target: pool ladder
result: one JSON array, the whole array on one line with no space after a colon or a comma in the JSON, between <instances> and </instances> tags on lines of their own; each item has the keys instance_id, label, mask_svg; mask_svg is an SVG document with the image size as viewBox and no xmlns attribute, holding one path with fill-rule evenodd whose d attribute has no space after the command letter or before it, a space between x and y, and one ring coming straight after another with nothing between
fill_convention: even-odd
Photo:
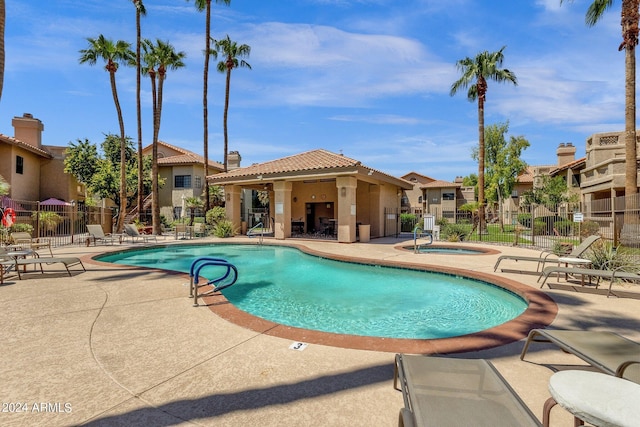
<instances>
[{"instance_id":1,"label":"pool ladder","mask_svg":"<svg viewBox=\"0 0 640 427\"><path fill-rule=\"evenodd\" d=\"M422 245L431 245L433 242L433 235L431 231L424 232L420 226L421 225L416 225L414 228L413 232L414 246L414 253L418 253L419 250ZM423 236L428 236L430 240L428 243L425 243L418 245L417 240L421 237L425 237Z\"/></svg>"},{"instance_id":2,"label":"pool ladder","mask_svg":"<svg viewBox=\"0 0 640 427\"><path fill-rule=\"evenodd\" d=\"M237 269L234 265L223 259L212 257L201 257L194 260L191 265L189 274L190 278L190 293L189 297L194 299L193 304L194 307L198 306L198 297L207 296L220 291L232 285L237 281L238 275ZM224 271L222 275L203 284L199 284L199 274L203 267L220 267ZM199 294L198 289L211 284L214 288Z\"/></svg>"},{"instance_id":3,"label":"pool ladder","mask_svg":"<svg viewBox=\"0 0 640 427\"><path fill-rule=\"evenodd\" d=\"M247 236L250 238L257 236L259 237L258 242L259 246L263 244L264 230L263 224L264 223L260 222L254 226L247 231ZM259 233L255 231L255 230L260 227L260 231Z\"/></svg>"}]
</instances>

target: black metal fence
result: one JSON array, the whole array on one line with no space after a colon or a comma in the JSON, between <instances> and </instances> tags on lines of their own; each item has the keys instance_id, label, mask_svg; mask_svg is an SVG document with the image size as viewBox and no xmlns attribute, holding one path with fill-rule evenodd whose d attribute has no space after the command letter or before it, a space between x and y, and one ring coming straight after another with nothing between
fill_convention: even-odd
<instances>
[{"instance_id":1,"label":"black metal fence","mask_svg":"<svg viewBox=\"0 0 640 427\"><path fill-rule=\"evenodd\" d=\"M39 202L11 199L4 197L1 202L1 214L10 216L13 224L7 228L8 222L4 220L0 230L0 241L4 243L9 242L11 232L18 231L28 231L33 238L45 238L51 241L52 246L61 246L71 244L84 244L87 236L86 224L101 224L106 231L110 231L114 213L112 209L60 202L59 204L43 204Z\"/></svg>"}]
</instances>

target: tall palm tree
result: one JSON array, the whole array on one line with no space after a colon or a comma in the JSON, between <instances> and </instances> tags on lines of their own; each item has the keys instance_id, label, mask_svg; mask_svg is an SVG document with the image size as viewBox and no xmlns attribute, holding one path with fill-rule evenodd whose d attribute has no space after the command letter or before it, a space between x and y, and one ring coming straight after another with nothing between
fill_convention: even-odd
<instances>
[{"instance_id":1,"label":"tall palm tree","mask_svg":"<svg viewBox=\"0 0 640 427\"><path fill-rule=\"evenodd\" d=\"M462 76L452 86L450 92L451 96L455 95L459 89L468 87L467 97L470 102L478 101L478 130L479 134L478 157L478 170L479 234L484 230L484 167L485 159L484 128L484 106L488 87L487 80L493 80L497 82L503 82L507 81L517 85L517 80L515 74L507 69L500 69L504 58L503 51L507 46L503 46L499 51L490 53L486 51L477 54L475 58L467 58L457 61L456 65Z\"/></svg>"},{"instance_id":2,"label":"tall palm tree","mask_svg":"<svg viewBox=\"0 0 640 427\"><path fill-rule=\"evenodd\" d=\"M158 171L158 150L157 146L161 120L164 82L166 78L167 70L171 69L174 70L185 66L183 59L187 55L183 52L176 52L173 46L167 42L157 40L155 46L150 40L144 40L142 46L145 51L143 58L145 65L142 71L151 77L153 108L153 122L152 159L152 224L154 234L161 234L161 228L159 198Z\"/></svg>"},{"instance_id":3,"label":"tall palm tree","mask_svg":"<svg viewBox=\"0 0 640 427\"><path fill-rule=\"evenodd\" d=\"M142 151L143 146L142 139L141 99L141 16L146 16L146 10L142 1L143 0L132 0L134 6L136 10L136 100L137 122L138 150L137 156L138 160L138 187L137 198L138 214L140 214L143 207L144 189L143 164Z\"/></svg>"},{"instance_id":4,"label":"tall palm tree","mask_svg":"<svg viewBox=\"0 0 640 427\"><path fill-rule=\"evenodd\" d=\"M80 50L81 55L79 60L80 64L87 63L94 66L99 58L103 59L106 63L105 69L109 72L112 94L117 113L120 131L121 144L120 184L120 205L119 214L116 226L117 232L122 232L126 211L127 200L126 195L126 137L122 112L119 101L117 92L115 75L118 69L119 64L129 64L133 62L134 58L134 54L130 48L130 43L120 40L114 42L101 35L96 38L87 38L89 45L87 49Z\"/></svg>"},{"instance_id":5,"label":"tall palm tree","mask_svg":"<svg viewBox=\"0 0 640 427\"><path fill-rule=\"evenodd\" d=\"M4 41L5 27L6 15L5 0L0 0L0 98L1 98L3 87L4 78L5 58L5 45Z\"/></svg>"},{"instance_id":6,"label":"tall palm tree","mask_svg":"<svg viewBox=\"0 0 640 427\"><path fill-rule=\"evenodd\" d=\"M240 58L249 56L251 50L250 46L245 44L239 45L228 36L226 38L218 41L214 40L215 52L220 53L225 57L217 65L217 70L222 73L226 73L226 80L225 101L223 121L224 137L224 170L226 173L228 166L228 137L227 124L229 100L231 71L235 68L244 67L251 69L250 64Z\"/></svg>"},{"instance_id":7,"label":"tall palm tree","mask_svg":"<svg viewBox=\"0 0 640 427\"><path fill-rule=\"evenodd\" d=\"M640 14L640 0L622 0L621 15L622 41L617 50L625 50L625 195L632 195L638 193L637 170L638 172L637 159L636 116L636 56L635 51L638 41ZM608 9L613 6L614 0L593 0L586 13L585 21L588 26L594 26Z\"/></svg>"},{"instance_id":8,"label":"tall palm tree","mask_svg":"<svg viewBox=\"0 0 640 427\"><path fill-rule=\"evenodd\" d=\"M211 27L211 0L195 0L195 5L198 11L205 11L206 15L205 32L205 47L203 79L203 145L204 167L204 173L205 177L204 181L205 205L205 210L209 210L210 200L208 188L209 186L206 178L209 172L208 137L208 85L209 63L209 57L211 37L210 35ZM215 0L216 3L221 3L228 6L231 0Z\"/></svg>"}]
</instances>

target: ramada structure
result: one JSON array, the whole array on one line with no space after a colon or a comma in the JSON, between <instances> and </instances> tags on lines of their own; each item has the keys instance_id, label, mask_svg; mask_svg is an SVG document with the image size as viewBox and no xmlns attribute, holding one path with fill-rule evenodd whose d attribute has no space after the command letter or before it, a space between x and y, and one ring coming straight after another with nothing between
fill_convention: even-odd
<instances>
[{"instance_id":1,"label":"ramada structure","mask_svg":"<svg viewBox=\"0 0 640 427\"><path fill-rule=\"evenodd\" d=\"M267 162L239 168L207 177L210 184L224 186L227 217L233 222L234 226L240 228L242 219L242 190L269 191L269 218L273 218L273 232L276 239L291 238L293 225L305 232L321 229L325 221L329 221L331 231L337 235L338 242L355 243L358 225L368 226L370 237L381 237L386 235L386 220L392 220L396 223L395 215L400 212L402 194L413 187L412 183L386 174L378 170L365 166L361 162L342 155L318 149ZM395 227L388 233L395 233Z\"/></svg>"}]
</instances>

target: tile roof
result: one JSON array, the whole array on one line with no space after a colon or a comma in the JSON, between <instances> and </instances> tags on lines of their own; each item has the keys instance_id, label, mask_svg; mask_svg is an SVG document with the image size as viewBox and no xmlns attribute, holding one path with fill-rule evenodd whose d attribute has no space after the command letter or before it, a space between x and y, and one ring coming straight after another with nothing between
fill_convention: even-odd
<instances>
[{"instance_id":1,"label":"tile roof","mask_svg":"<svg viewBox=\"0 0 640 427\"><path fill-rule=\"evenodd\" d=\"M366 166L354 159L322 149L317 149L271 161L231 170L225 173L211 175L207 178L212 182L223 181L229 182L234 179L261 177L267 179L271 176L302 175L310 175L326 173L338 173L342 172L359 173L366 172L366 176L376 174L376 178L395 183L407 188L411 188L412 184L405 180L388 175L378 170Z\"/></svg>"},{"instance_id":2,"label":"tile roof","mask_svg":"<svg viewBox=\"0 0 640 427\"><path fill-rule=\"evenodd\" d=\"M457 188L461 187L461 183L455 183L449 182L442 180L435 180L435 181L427 183L427 184L421 186L420 188Z\"/></svg>"},{"instance_id":3,"label":"tile roof","mask_svg":"<svg viewBox=\"0 0 640 427\"><path fill-rule=\"evenodd\" d=\"M169 148L182 154L158 158L158 164L165 166L187 164L204 164L204 157L193 152L180 147L169 144L163 141L158 141L158 144ZM209 160L209 166L221 171L225 168L221 163ZM142 151L146 151L150 149L152 145L148 145Z\"/></svg>"},{"instance_id":4,"label":"tile roof","mask_svg":"<svg viewBox=\"0 0 640 427\"><path fill-rule=\"evenodd\" d=\"M571 169L573 168L582 166L586 164L586 157L582 157L584 158L577 159L564 165L550 171L550 175L554 175L564 170Z\"/></svg>"},{"instance_id":5,"label":"tile roof","mask_svg":"<svg viewBox=\"0 0 640 427\"><path fill-rule=\"evenodd\" d=\"M534 168L531 166L527 166L527 167L517 178L517 182L523 184L527 183L531 183L532 184L534 180Z\"/></svg>"},{"instance_id":6,"label":"tile roof","mask_svg":"<svg viewBox=\"0 0 640 427\"><path fill-rule=\"evenodd\" d=\"M47 158L53 158L52 154L45 149L44 148L40 148L24 142L13 137L8 136L0 133L0 141L13 145L14 145L37 154Z\"/></svg>"}]
</instances>

